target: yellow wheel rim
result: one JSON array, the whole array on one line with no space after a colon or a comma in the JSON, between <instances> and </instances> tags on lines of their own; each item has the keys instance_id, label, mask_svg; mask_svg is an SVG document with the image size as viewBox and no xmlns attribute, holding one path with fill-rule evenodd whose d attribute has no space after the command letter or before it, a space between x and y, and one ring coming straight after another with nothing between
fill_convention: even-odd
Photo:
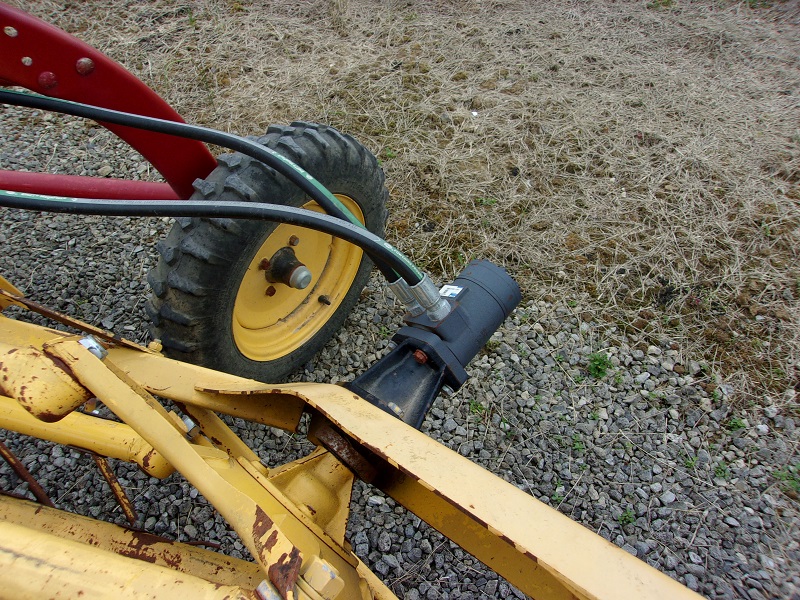
<instances>
[{"instance_id":1,"label":"yellow wheel rim","mask_svg":"<svg viewBox=\"0 0 800 600\"><path fill-rule=\"evenodd\" d=\"M255 254L242 279L235 299L232 322L233 337L237 347L244 356L255 361L271 361L285 356L303 346L324 326L341 304L352 285L358 271L363 253L357 246L328 234L292 225L279 224ZM313 276L311 283L302 291L283 284L268 282L259 266L263 258L271 258L277 250L288 245L291 236L296 236L300 242L293 248L298 259L309 268ZM336 196L363 224L364 216L356 202L347 196ZM308 202L302 208L318 212L325 212L314 202ZM274 288L274 294L268 297L267 289Z\"/></svg>"}]
</instances>

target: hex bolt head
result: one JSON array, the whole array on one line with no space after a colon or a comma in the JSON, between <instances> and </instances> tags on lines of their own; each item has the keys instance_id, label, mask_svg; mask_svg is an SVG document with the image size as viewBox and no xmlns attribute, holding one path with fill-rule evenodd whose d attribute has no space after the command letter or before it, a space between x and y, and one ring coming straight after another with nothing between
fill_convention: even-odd
<instances>
[{"instance_id":1,"label":"hex bolt head","mask_svg":"<svg viewBox=\"0 0 800 600\"><path fill-rule=\"evenodd\" d=\"M282 600L282 596L280 595L272 584L266 580L262 580L255 590L257 595L260 600Z\"/></svg>"},{"instance_id":2,"label":"hex bolt head","mask_svg":"<svg viewBox=\"0 0 800 600\"><path fill-rule=\"evenodd\" d=\"M275 287L273 286L269 286L265 292L268 297L271 297L275 295L276 291Z\"/></svg>"},{"instance_id":3,"label":"hex bolt head","mask_svg":"<svg viewBox=\"0 0 800 600\"><path fill-rule=\"evenodd\" d=\"M311 558L308 566L301 576L302 582L308 586L325 600L332 600L338 597L340 593L345 587L345 581L340 575L337 569L327 561L317 556Z\"/></svg>"},{"instance_id":4,"label":"hex bolt head","mask_svg":"<svg viewBox=\"0 0 800 600\"><path fill-rule=\"evenodd\" d=\"M300 241L300 240L296 235L292 235L289 240L289 242L288 242L290 246L295 246L299 245Z\"/></svg>"},{"instance_id":5,"label":"hex bolt head","mask_svg":"<svg viewBox=\"0 0 800 600\"><path fill-rule=\"evenodd\" d=\"M200 429L198 425L187 415L183 415L182 421L186 428L186 434L189 439L194 439L200 433Z\"/></svg>"},{"instance_id":6,"label":"hex bolt head","mask_svg":"<svg viewBox=\"0 0 800 600\"><path fill-rule=\"evenodd\" d=\"M415 360L419 364L424 364L428 361L428 357L426 353L418 349L414 351L413 356Z\"/></svg>"},{"instance_id":7,"label":"hex bolt head","mask_svg":"<svg viewBox=\"0 0 800 600\"><path fill-rule=\"evenodd\" d=\"M259 266L258 265L259 270L265 270L265 271L269 269L271 264L269 259L265 258L264 258L260 261Z\"/></svg>"}]
</instances>

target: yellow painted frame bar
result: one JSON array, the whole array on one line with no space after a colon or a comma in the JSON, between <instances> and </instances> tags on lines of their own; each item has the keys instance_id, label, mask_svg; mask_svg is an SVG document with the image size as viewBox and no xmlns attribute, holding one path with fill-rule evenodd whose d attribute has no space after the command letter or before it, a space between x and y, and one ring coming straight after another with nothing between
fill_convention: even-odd
<instances>
[{"instance_id":1,"label":"yellow painted frame bar","mask_svg":"<svg viewBox=\"0 0 800 600\"><path fill-rule=\"evenodd\" d=\"M56 509L44 507L33 502L11 498L0 495L0 520L28 527L103 550L171 569L177 573L186 573L219 585L240 587L244 589L255 589L264 578L262 571L255 563L231 557L195 546L172 541L154 535Z\"/></svg>"},{"instance_id":2,"label":"yellow painted frame bar","mask_svg":"<svg viewBox=\"0 0 800 600\"><path fill-rule=\"evenodd\" d=\"M259 600L255 593L235 586L225 586L209 582L193 575L182 574L177 578L175 571L170 568L127 558L113 553L7 521L0 521L0 572L11 575L3 578L3 597L18 600L39 600L43 598L104 598L127 599L159 598L181 600Z\"/></svg>"},{"instance_id":3,"label":"yellow painted frame bar","mask_svg":"<svg viewBox=\"0 0 800 600\"><path fill-rule=\"evenodd\" d=\"M400 425L396 419L352 394L337 392L327 387L317 391L308 401L340 428L390 465L376 485L430 524L474 554L524 592L536 598L572 598L630 600L700 600L700 596L564 515L413 428Z\"/></svg>"},{"instance_id":4,"label":"yellow painted frame bar","mask_svg":"<svg viewBox=\"0 0 800 600\"><path fill-rule=\"evenodd\" d=\"M58 443L88 450L103 456L137 463L146 473L158 478L164 478L176 471L166 459L149 444L129 425L99 418L77 412L73 412L55 423L47 423L35 418L14 399L0 395L0 428Z\"/></svg>"},{"instance_id":5,"label":"yellow painted frame bar","mask_svg":"<svg viewBox=\"0 0 800 600\"><path fill-rule=\"evenodd\" d=\"M226 452L192 444L177 430L163 407L134 381L129 380L110 359L103 361L92 354L72 336L46 345L48 354L62 360L78 380L120 418L134 428L196 487L232 526L282 597L289 600L306 596L296 586L302 572L309 567L311 556L319 556L334 565L352 594L361 587L356 573L357 560L329 539L325 540L300 520L293 519L292 507L283 505L265 483L259 469L250 468L247 459L233 460ZM361 592L357 597L368 598Z\"/></svg>"},{"instance_id":6,"label":"yellow painted frame bar","mask_svg":"<svg viewBox=\"0 0 800 600\"><path fill-rule=\"evenodd\" d=\"M271 385L220 375L192 365L174 366L192 372L207 392L215 391L223 395L271 393L302 398L362 446L382 459L384 470L376 485L473 554L526 593L536 598L560 600L567 598L630 600L657 599L661 600L700 599L694 592L550 507L339 386L307 383ZM112 354L117 364L149 390L158 385L156 371L149 364L162 359L118 348ZM193 393L183 388L189 403ZM187 372L180 378L191 379ZM218 384L213 389L208 380Z\"/></svg>"}]
</instances>

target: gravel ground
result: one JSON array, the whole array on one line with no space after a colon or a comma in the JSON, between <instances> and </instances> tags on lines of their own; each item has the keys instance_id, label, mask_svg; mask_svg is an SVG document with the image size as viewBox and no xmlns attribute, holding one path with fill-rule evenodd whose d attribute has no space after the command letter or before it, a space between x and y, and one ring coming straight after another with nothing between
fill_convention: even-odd
<instances>
[{"instance_id":1,"label":"gravel ground","mask_svg":"<svg viewBox=\"0 0 800 600\"><path fill-rule=\"evenodd\" d=\"M724 386L709 395L705 368L667 338L657 346L642 343L573 304L530 300L519 307L469 368L472 379L454 396L437 400L422 430L709 598L800 598L800 553L797 502L776 477L798 462L797 400L792 389L744 412L730 410ZM0 272L37 301L140 342L148 339L143 305L149 293L144 278L156 259L155 244L170 228L169 220L42 215L2 209L0 213ZM355 486L349 536L355 550L403 599L525 597L410 513L366 486ZM76 121L1 108L0 167L146 179L151 173L140 157L96 127ZM115 471L137 506L140 527L174 539L215 541L234 556L247 555L241 543L196 491L177 475L158 482L125 463L114 462ZM59 507L121 523L125 520L89 457L56 445L0 431L2 438L34 473ZM388 331L401 321L398 310L374 277L343 330L297 378L325 382L352 379L386 349ZM270 465L305 454L311 447L304 438L229 420ZM0 465L0 488L24 494L25 489L5 465ZM610 358L604 375L597 370L599 352Z\"/></svg>"}]
</instances>

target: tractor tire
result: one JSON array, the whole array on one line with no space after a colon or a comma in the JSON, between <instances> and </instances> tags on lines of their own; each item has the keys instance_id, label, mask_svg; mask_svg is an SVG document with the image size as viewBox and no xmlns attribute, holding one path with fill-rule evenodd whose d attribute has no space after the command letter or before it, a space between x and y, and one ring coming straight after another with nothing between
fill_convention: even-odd
<instances>
[{"instance_id":1,"label":"tractor tire","mask_svg":"<svg viewBox=\"0 0 800 600\"><path fill-rule=\"evenodd\" d=\"M373 265L358 247L324 233L285 224L227 219L178 218L166 238L158 243L159 262L147 275L153 294L146 308L152 323L151 331L169 357L269 383L281 381L312 359L341 326L357 302ZM388 196L383 172L374 156L353 138L325 125L296 122L289 126L272 126L258 142L286 156L313 175L345 204L373 233L383 237ZM258 201L323 211L291 182L264 164L241 153L220 155L217 168L204 180L195 180L192 199L210 201ZM289 246L314 275L310 284L303 290L267 281L260 261L271 258L278 249Z\"/></svg>"}]
</instances>

